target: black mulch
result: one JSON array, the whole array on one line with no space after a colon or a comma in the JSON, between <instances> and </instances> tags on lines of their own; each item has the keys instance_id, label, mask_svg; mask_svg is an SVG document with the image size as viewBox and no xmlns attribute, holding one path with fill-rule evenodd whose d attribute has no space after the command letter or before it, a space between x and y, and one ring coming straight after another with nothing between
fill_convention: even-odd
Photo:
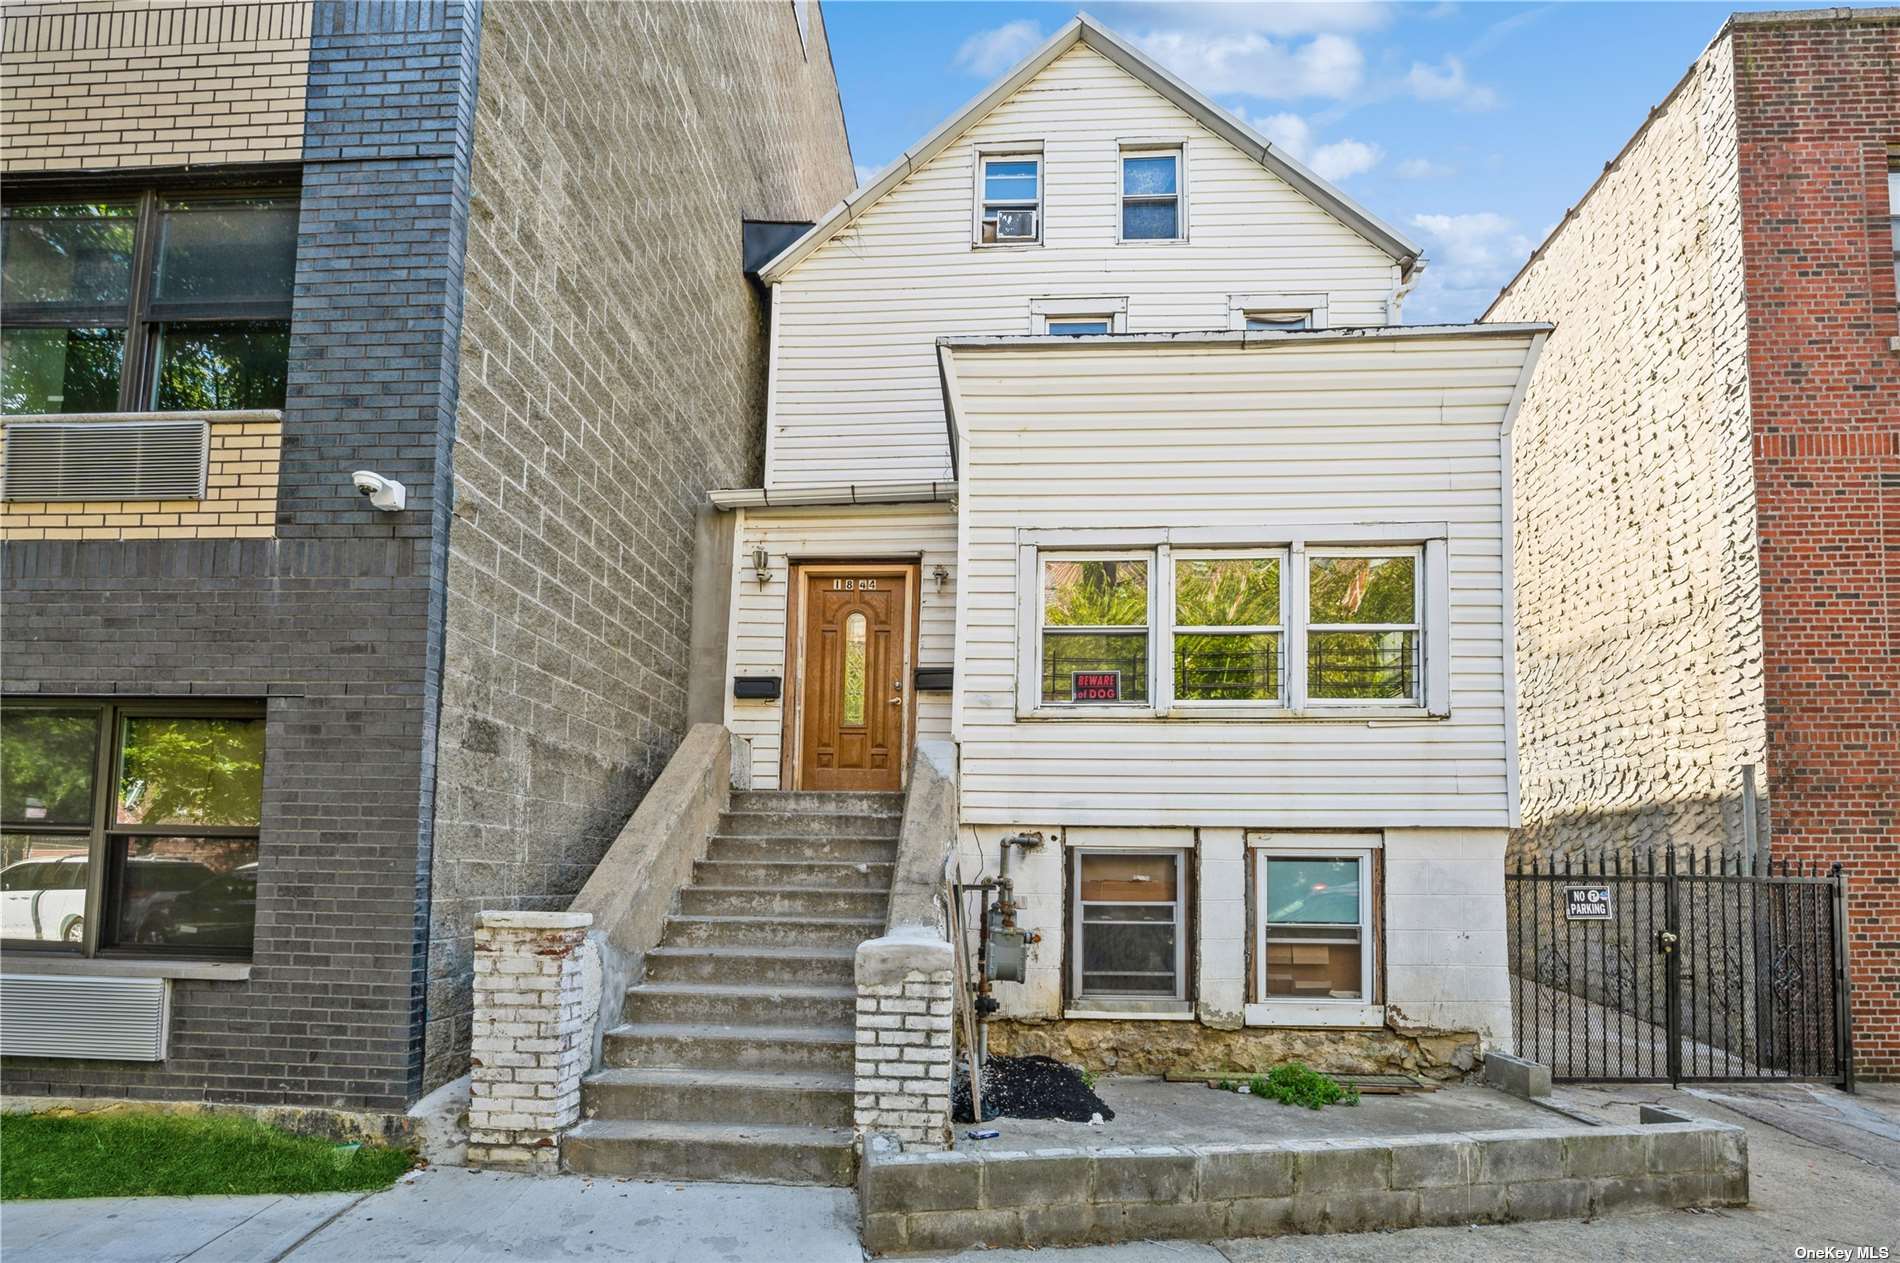
<instances>
[{"instance_id":1,"label":"black mulch","mask_svg":"<svg viewBox=\"0 0 1900 1263\"><path fill-rule=\"evenodd\" d=\"M1017 1058L992 1056L984 1067L983 1121L997 1118L1050 1119L1086 1123L1097 1113L1107 1122L1116 1115L1084 1082L1080 1070L1045 1056L1033 1055ZM954 1120L965 1123L972 1122L968 1073L959 1073L953 1085L952 1106ZM960 1059L957 1070L964 1070Z\"/></svg>"}]
</instances>

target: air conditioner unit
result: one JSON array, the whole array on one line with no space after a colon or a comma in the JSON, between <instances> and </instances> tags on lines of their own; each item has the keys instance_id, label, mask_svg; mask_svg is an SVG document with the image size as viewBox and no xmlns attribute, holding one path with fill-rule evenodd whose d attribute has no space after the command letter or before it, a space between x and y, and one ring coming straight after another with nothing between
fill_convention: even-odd
<instances>
[{"instance_id":1,"label":"air conditioner unit","mask_svg":"<svg viewBox=\"0 0 1900 1263\"><path fill-rule=\"evenodd\" d=\"M997 215L997 240L1019 241L1036 239L1038 232L1038 212L1034 209L1017 209L1013 210L998 210Z\"/></svg>"},{"instance_id":2,"label":"air conditioner unit","mask_svg":"<svg viewBox=\"0 0 1900 1263\"><path fill-rule=\"evenodd\" d=\"M4 472L0 476L0 496L9 501L88 501L199 500L205 498L208 462L208 424L199 418L178 420L84 423L8 421L5 426Z\"/></svg>"}]
</instances>

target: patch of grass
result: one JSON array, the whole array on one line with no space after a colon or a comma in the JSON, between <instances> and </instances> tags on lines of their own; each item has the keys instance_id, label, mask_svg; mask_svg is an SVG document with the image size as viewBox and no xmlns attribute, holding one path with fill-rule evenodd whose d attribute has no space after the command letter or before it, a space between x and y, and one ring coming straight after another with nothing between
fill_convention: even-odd
<instances>
[{"instance_id":1,"label":"patch of grass","mask_svg":"<svg viewBox=\"0 0 1900 1263\"><path fill-rule=\"evenodd\" d=\"M289 1134L240 1115L177 1115L147 1112L115 1112L84 1115L18 1114L0 1115L0 1200L221 1194L274 1194L377 1190L389 1186L413 1164L411 1153L374 1145L339 1145L327 1139Z\"/></svg>"},{"instance_id":2,"label":"patch of grass","mask_svg":"<svg viewBox=\"0 0 1900 1263\"><path fill-rule=\"evenodd\" d=\"M1080 1070L1080 1077L1085 1087L1093 1092L1100 1078L1099 1072L1085 1068Z\"/></svg>"},{"instance_id":3,"label":"patch of grass","mask_svg":"<svg viewBox=\"0 0 1900 1263\"><path fill-rule=\"evenodd\" d=\"M1253 1075L1243 1083L1248 1094L1314 1110L1330 1105L1357 1106L1360 1099L1357 1088L1344 1084L1297 1061L1276 1067L1266 1075ZM1241 1080L1227 1080L1220 1085L1227 1090L1238 1092L1243 1085Z\"/></svg>"}]
</instances>

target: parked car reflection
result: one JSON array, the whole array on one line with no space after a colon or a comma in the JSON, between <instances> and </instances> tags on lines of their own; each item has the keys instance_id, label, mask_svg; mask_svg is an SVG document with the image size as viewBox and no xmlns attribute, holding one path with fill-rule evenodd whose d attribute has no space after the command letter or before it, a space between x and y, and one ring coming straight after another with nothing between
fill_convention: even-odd
<instances>
[{"instance_id":1,"label":"parked car reflection","mask_svg":"<svg viewBox=\"0 0 1900 1263\"><path fill-rule=\"evenodd\" d=\"M249 950L253 942L258 866L254 860L222 873L198 862L154 857L126 860L115 942L128 946L153 946L221 952Z\"/></svg>"},{"instance_id":2,"label":"parked car reflection","mask_svg":"<svg viewBox=\"0 0 1900 1263\"><path fill-rule=\"evenodd\" d=\"M84 854L22 860L0 871L0 937L78 943L84 939L84 920L89 862Z\"/></svg>"}]
</instances>

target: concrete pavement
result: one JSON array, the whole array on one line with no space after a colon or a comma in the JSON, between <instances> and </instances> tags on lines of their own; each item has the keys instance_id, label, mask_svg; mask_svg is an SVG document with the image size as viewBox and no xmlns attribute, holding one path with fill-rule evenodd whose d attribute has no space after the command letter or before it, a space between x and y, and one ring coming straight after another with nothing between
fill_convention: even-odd
<instances>
[{"instance_id":1,"label":"concrete pavement","mask_svg":"<svg viewBox=\"0 0 1900 1263\"><path fill-rule=\"evenodd\" d=\"M0 1248L7 1263L519 1263L535 1260L587 1260L615 1263L859 1263L855 1199L848 1190L508 1176L439 1168L413 1174L389 1191L366 1197L136 1199L131 1201L9 1202L0 1208ZM1634 1120L1638 1103L1658 1103L1748 1128L1754 1204L1745 1209L1370 1234L1195 1243L1144 1242L1071 1250L969 1252L965 1263L1352 1263L1404 1259L1484 1262L1512 1260L1790 1260L1798 1248L1884 1246L1900 1254L1900 1086L1870 1086L1858 1097L1797 1085L1684 1089L1640 1085L1558 1089L1561 1099L1619 1121Z\"/></svg>"}]
</instances>

